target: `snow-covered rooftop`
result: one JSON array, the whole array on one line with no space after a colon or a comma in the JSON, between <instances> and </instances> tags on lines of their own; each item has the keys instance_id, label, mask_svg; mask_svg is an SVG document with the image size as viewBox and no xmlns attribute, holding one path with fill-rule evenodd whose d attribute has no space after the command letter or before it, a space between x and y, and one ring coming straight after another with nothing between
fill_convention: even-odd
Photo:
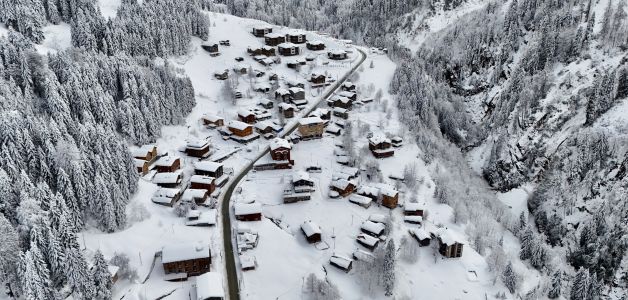
<instances>
[{"instance_id":1,"label":"snow-covered rooftop","mask_svg":"<svg viewBox=\"0 0 628 300\"><path fill-rule=\"evenodd\" d=\"M305 221L301 226L302 229L306 235L307 236L309 237L315 234L322 234L322 231L320 227L315 222L309 221Z\"/></svg>"},{"instance_id":2,"label":"snow-covered rooftop","mask_svg":"<svg viewBox=\"0 0 628 300\"><path fill-rule=\"evenodd\" d=\"M431 238L429 233L424 230L425 229L419 228L413 228L409 230L419 239L422 240Z\"/></svg>"},{"instance_id":3,"label":"snow-covered rooftop","mask_svg":"<svg viewBox=\"0 0 628 300\"><path fill-rule=\"evenodd\" d=\"M333 181L331 184L331 186L338 188L342 190L346 189L348 185L352 183L346 180L342 179L341 180Z\"/></svg>"},{"instance_id":4,"label":"snow-covered rooftop","mask_svg":"<svg viewBox=\"0 0 628 300\"><path fill-rule=\"evenodd\" d=\"M270 149L273 150L280 148L284 148L291 149L291 145L287 140L280 138L274 138L274 139L270 141L269 146L270 144Z\"/></svg>"},{"instance_id":5,"label":"snow-covered rooftop","mask_svg":"<svg viewBox=\"0 0 628 300\"><path fill-rule=\"evenodd\" d=\"M242 268L250 268L255 267L255 257L253 256L246 255L242 255L238 257L240 257L240 260Z\"/></svg>"},{"instance_id":6,"label":"snow-covered rooftop","mask_svg":"<svg viewBox=\"0 0 628 300\"><path fill-rule=\"evenodd\" d=\"M358 189L358 193L361 194L377 196L379 195L379 190L377 187L369 186L363 186Z\"/></svg>"},{"instance_id":7,"label":"snow-covered rooftop","mask_svg":"<svg viewBox=\"0 0 628 300\"><path fill-rule=\"evenodd\" d=\"M237 112L238 115L244 117L251 116L249 115L254 115L254 113L249 110L245 109L238 109Z\"/></svg>"},{"instance_id":8,"label":"snow-covered rooftop","mask_svg":"<svg viewBox=\"0 0 628 300\"><path fill-rule=\"evenodd\" d=\"M198 198L204 198L208 190L204 189L186 189L181 197L181 200L186 202L190 202Z\"/></svg>"},{"instance_id":9,"label":"snow-covered rooftop","mask_svg":"<svg viewBox=\"0 0 628 300\"><path fill-rule=\"evenodd\" d=\"M423 210L424 208L423 204L417 203L412 203L406 202L404 205L404 210L407 211L416 211Z\"/></svg>"},{"instance_id":10,"label":"snow-covered rooftop","mask_svg":"<svg viewBox=\"0 0 628 300\"><path fill-rule=\"evenodd\" d=\"M361 234L357 236L357 240L367 245L371 246L371 247L376 245L378 243L379 239L366 234Z\"/></svg>"},{"instance_id":11,"label":"snow-covered rooftop","mask_svg":"<svg viewBox=\"0 0 628 300\"><path fill-rule=\"evenodd\" d=\"M382 234L383 230L385 229L385 225L384 225L380 223L375 223L370 221L366 221L362 223L361 228L362 229L364 230L372 233L378 235Z\"/></svg>"},{"instance_id":12,"label":"snow-covered rooftop","mask_svg":"<svg viewBox=\"0 0 628 300\"><path fill-rule=\"evenodd\" d=\"M172 198L176 196L176 195L180 193L180 189L176 188L159 188L155 194L154 196L155 198L160 197Z\"/></svg>"},{"instance_id":13,"label":"snow-covered rooftop","mask_svg":"<svg viewBox=\"0 0 628 300\"><path fill-rule=\"evenodd\" d=\"M240 130L244 130L251 126L252 125L238 121L232 121L229 123L229 127L234 128Z\"/></svg>"},{"instance_id":14,"label":"snow-covered rooftop","mask_svg":"<svg viewBox=\"0 0 628 300\"><path fill-rule=\"evenodd\" d=\"M117 273L119 269L119 267L117 266L108 266L108 270L111 275L111 276L115 276Z\"/></svg>"},{"instance_id":15,"label":"snow-covered rooftop","mask_svg":"<svg viewBox=\"0 0 628 300\"><path fill-rule=\"evenodd\" d=\"M276 94L285 95L286 95L290 94L288 90L283 88L280 88L276 90Z\"/></svg>"},{"instance_id":16,"label":"snow-covered rooftop","mask_svg":"<svg viewBox=\"0 0 628 300\"><path fill-rule=\"evenodd\" d=\"M371 214L369 218L369 222L370 221L377 223L386 223L386 216L385 216L381 214Z\"/></svg>"},{"instance_id":17,"label":"snow-covered rooftop","mask_svg":"<svg viewBox=\"0 0 628 300\"><path fill-rule=\"evenodd\" d=\"M332 98L333 101L339 101L346 104L347 103L351 102L351 99L350 99L346 97L341 96L337 96Z\"/></svg>"},{"instance_id":18,"label":"snow-covered rooftop","mask_svg":"<svg viewBox=\"0 0 628 300\"><path fill-rule=\"evenodd\" d=\"M262 24L264 25L257 25L253 27L253 29L258 30L270 29L274 28L272 26L267 24Z\"/></svg>"},{"instance_id":19,"label":"snow-covered rooftop","mask_svg":"<svg viewBox=\"0 0 628 300\"><path fill-rule=\"evenodd\" d=\"M199 162L195 162L194 165L194 169L204 171L211 172L215 172L217 171L219 167L223 166L223 164L209 161L203 161Z\"/></svg>"},{"instance_id":20,"label":"snow-covered rooftop","mask_svg":"<svg viewBox=\"0 0 628 300\"><path fill-rule=\"evenodd\" d=\"M260 98L262 99L259 99L258 103L261 104L266 105L272 102L270 99L264 98Z\"/></svg>"},{"instance_id":21,"label":"snow-covered rooftop","mask_svg":"<svg viewBox=\"0 0 628 300\"><path fill-rule=\"evenodd\" d=\"M296 94L297 93L306 91L302 88L296 87L292 87L288 89L290 90L289 91Z\"/></svg>"},{"instance_id":22,"label":"snow-covered rooftop","mask_svg":"<svg viewBox=\"0 0 628 300\"><path fill-rule=\"evenodd\" d=\"M204 244L196 243L180 243L182 244L167 245L163 247L162 252L162 262L167 263L183 261L210 257L210 253L209 246Z\"/></svg>"},{"instance_id":23,"label":"snow-covered rooftop","mask_svg":"<svg viewBox=\"0 0 628 300\"><path fill-rule=\"evenodd\" d=\"M350 98L356 95L355 94L355 93L347 91L342 91L338 93L339 96L344 97Z\"/></svg>"},{"instance_id":24,"label":"snow-covered rooftop","mask_svg":"<svg viewBox=\"0 0 628 300\"><path fill-rule=\"evenodd\" d=\"M181 180L180 175L181 177L181 172L179 169L178 172L170 173L158 173L154 175L152 182L156 184L172 184L177 183Z\"/></svg>"},{"instance_id":25,"label":"snow-covered rooftop","mask_svg":"<svg viewBox=\"0 0 628 300\"><path fill-rule=\"evenodd\" d=\"M397 196L398 192L397 191L393 189L383 188L384 189L380 189L380 193L389 197L393 197Z\"/></svg>"},{"instance_id":26,"label":"snow-covered rooftop","mask_svg":"<svg viewBox=\"0 0 628 300\"><path fill-rule=\"evenodd\" d=\"M237 203L235 204L234 205L235 215L240 216L244 215L257 214L261 214L262 212L262 207L260 203L255 203L247 204L241 203Z\"/></svg>"},{"instance_id":27,"label":"snow-covered rooftop","mask_svg":"<svg viewBox=\"0 0 628 300\"><path fill-rule=\"evenodd\" d=\"M292 175L292 182L296 182L301 180L305 180L310 181L310 174L304 171L294 171Z\"/></svg>"},{"instance_id":28,"label":"snow-covered rooftop","mask_svg":"<svg viewBox=\"0 0 628 300\"><path fill-rule=\"evenodd\" d=\"M146 157L151 151L152 153L152 149L145 149L139 148L141 149L137 149L132 152L132 156L135 157Z\"/></svg>"},{"instance_id":29,"label":"snow-covered rooftop","mask_svg":"<svg viewBox=\"0 0 628 300\"><path fill-rule=\"evenodd\" d=\"M163 156L165 157L161 157L155 164L157 166L172 166L175 162L175 161L179 160L179 157L177 156Z\"/></svg>"},{"instance_id":30,"label":"snow-covered rooftop","mask_svg":"<svg viewBox=\"0 0 628 300\"><path fill-rule=\"evenodd\" d=\"M201 149L206 147L209 146L209 141L195 138L188 138L186 141L187 147L190 148L196 148Z\"/></svg>"},{"instance_id":31,"label":"snow-covered rooftop","mask_svg":"<svg viewBox=\"0 0 628 300\"><path fill-rule=\"evenodd\" d=\"M323 121L321 118L317 117L309 117L307 118L302 118L298 121L300 125L306 125L323 123Z\"/></svg>"},{"instance_id":32,"label":"snow-covered rooftop","mask_svg":"<svg viewBox=\"0 0 628 300\"><path fill-rule=\"evenodd\" d=\"M442 229L437 230L436 233L437 236L440 237L441 241L448 246L453 245L456 243L463 244L463 239L460 238L457 233L450 229L440 228Z\"/></svg>"},{"instance_id":33,"label":"snow-covered rooftop","mask_svg":"<svg viewBox=\"0 0 628 300\"><path fill-rule=\"evenodd\" d=\"M254 125L256 129L264 130L269 127L272 127L270 123L263 121L259 122L258 122Z\"/></svg>"},{"instance_id":34,"label":"snow-covered rooftop","mask_svg":"<svg viewBox=\"0 0 628 300\"><path fill-rule=\"evenodd\" d=\"M370 204L372 201L372 199L367 197L356 194L352 194L349 198L350 201L356 203L358 203L364 205Z\"/></svg>"},{"instance_id":35,"label":"snow-covered rooftop","mask_svg":"<svg viewBox=\"0 0 628 300\"><path fill-rule=\"evenodd\" d=\"M385 142L387 143L391 143L390 139L386 138L387 137L378 136L374 136L369 139L369 142L375 145L377 145Z\"/></svg>"},{"instance_id":36,"label":"snow-covered rooftop","mask_svg":"<svg viewBox=\"0 0 628 300\"><path fill-rule=\"evenodd\" d=\"M190 182L198 183L203 184L211 184L215 179L214 177L199 175L193 175L190 180Z\"/></svg>"},{"instance_id":37,"label":"snow-covered rooftop","mask_svg":"<svg viewBox=\"0 0 628 300\"><path fill-rule=\"evenodd\" d=\"M414 216L404 216L404 221L408 222L417 223L422 223L422 218L421 216L417 216L413 215Z\"/></svg>"},{"instance_id":38,"label":"snow-covered rooftop","mask_svg":"<svg viewBox=\"0 0 628 300\"><path fill-rule=\"evenodd\" d=\"M147 162L147 161L139 159L134 159L135 166L138 167L143 167Z\"/></svg>"},{"instance_id":39,"label":"snow-covered rooftop","mask_svg":"<svg viewBox=\"0 0 628 300\"><path fill-rule=\"evenodd\" d=\"M319 40L315 40L313 41L312 41L307 42L311 45L318 45L323 44L325 43Z\"/></svg>"},{"instance_id":40,"label":"snow-covered rooftop","mask_svg":"<svg viewBox=\"0 0 628 300\"><path fill-rule=\"evenodd\" d=\"M346 109L339 107L335 107L334 110L334 112L342 113L343 114L347 112L347 109Z\"/></svg>"},{"instance_id":41,"label":"snow-covered rooftop","mask_svg":"<svg viewBox=\"0 0 628 300\"><path fill-rule=\"evenodd\" d=\"M225 298L224 290L222 282L222 277L221 273L217 272L208 272L201 275L196 278L196 293L197 299L193 300L202 300L220 298Z\"/></svg>"},{"instance_id":42,"label":"snow-covered rooftop","mask_svg":"<svg viewBox=\"0 0 628 300\"><path fill-rule=\"evenodd\" d=\"M217 122L219 120L224 120L224 118L215 115L213 114L207 113L203 115L203 118L211 122Z\"/></svg>"},{"instance_id":43,"label":"snow-covered rooftop","mask_svg":"<svg viewBox=\"0 0 628 300\"><path fill-rule=\"evenodd\" d=\"M198 216L198 220L190 220L185 223L188 226L192 226L201 224L206 225L215 225L216 223L216 218L217 212L215 209L211 209L203 212Z\"/></svg>"},{"instance_id":44,"label":"snow-covered rooftop","mask_svg":"<svg viewBox=\"0 0 628 300\"><path fill-rule=\"evenodd\" d=\"M263 36L266 38L276 38L283 37L284 35L277 33L269 33Z\"/></svg>"},{"instance_id":45,"label":"snow-covered rooftop","mask_svg":"<svg viewBox=\"0 0 628 300\"><path fill-rule=\"evenodd\" d=\"M330 49L328 53L339 55L347 53L345 50L339 49L335 48L337 49Z\"/></svg>"},{"instance_id":46,"label":"snow-covered rooftop","mask_svg":"<svg viewBox=\"0 0 628 300\"><path fill-rule=\"evenodd\" d=\"M276 46L278 46L278 48L290 48L297 47L299 46L289 42L287 43L282 43Z\"/></svg>"},{"instance_id":47,"label":"snow-covered rooftop","mask_svg":"<svg viewBox=\"0 0 628 300\"><path fill-rule=\"evenodd\" d=\"M349 258L335 253L331 256L330 261L337 265L342 267L345 269L347 269L350 265L352 263L352 259Z\"/></svg>"}]
</instances>

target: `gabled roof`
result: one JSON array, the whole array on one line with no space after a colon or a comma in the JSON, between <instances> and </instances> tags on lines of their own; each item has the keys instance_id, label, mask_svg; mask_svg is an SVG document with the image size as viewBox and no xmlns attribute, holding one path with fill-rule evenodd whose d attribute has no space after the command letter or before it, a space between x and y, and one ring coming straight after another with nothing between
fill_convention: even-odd
<instances>
[{"instance_id":1,"label":"gabled roof","mask_svg":"<svg viewBox=\"0 0 628 300\"><path fill-rule=\"evenodd\" d=\"M440 237L441 241L446 245L450 246L456 244L454 243L464 244L463 239L460 238L457 233L450 229L440 228L442 229L437 230L436 232L436 236Z\"/></svg>"},{"instance_id":2,"label":"gabled roof","mask_svg":"<svg viewBox=\"0 0 628 300\"><path fill-rule=\"evenodd\" d=\"M334 96L332 101L342 101L340 102L347 104L345 103L350 103L351 101L352 100L346 97L340 96L336 96L335 98Z\"/></svg>"},{"instance_id":3,"label":"gabled roof","mask_svg":"<svg viewBox=\"0 0 628 300\"><path fill-rule=\"evenodd\" d=\"M207 41L205 41L200 44L203 46L216 46L217 44L218 43Z\"/></svg>"},{"instance_id":4,"label":"gabled roof","mask_svg":"<svg viewBox=\"0 0 628 300\"><path fill-rule=\"evenodd\" d=\"M197 298L191 300L202 300L219 298L222 299L225 297L221 273L217 272L207 272L197 277L196 282L196 292Z\"/></svg>"},{"instance_id":5,"label":"gabled roof","mask_svg":"<svg viewBox=\"0 0 628 300\"><path fill-rule=\"evenodd\" d=\"M211 122L217 122L219 120L224 120L224 118L215 115L213 114L207 113L203 115L203 119L207 120Z\"/></svg>"},{"instance_id":6,"label":"gabled roof","mask_svg":"<svg viewBox=\"0 0 628 300\"><path fill-rule=\"evenodd\" d=\"M361 228L362 229L364 230L372 233L378 235L382 234L385 228L385 225L379 223L375 223L370 221L366 221L362 223Z\"/></svg>"},{"instance_id":7,"label":"gabled roof","mask_svg":"<svg viewBox=\"0 0 628 300\"><path fill-rule=\"evenodd\" d=\"M187 146L187 148L192 148L201 149L209 146L209 141L195 138L191 137L193 138L189 138L186 140Z\"/></svg>"},{"instance_id":8,"label":"gabled roof","mask_svg":"<svg viewBox=\"0 0 628 300\"><path fill-rule=\"evenodd\" d=\"M284 80L285 83L289 85L296 85L294 86L304 84L302 81L296 79L290 78L288 78Z\"/></svg>"},{"instance_id":9,"label":"gabled roof","mask_svg":"<svg viewBox=\"0 0 628 300\"><path fill-rule=\"evenodd\" d=\"M161 157L155 164L157 166L165 166L169 167L173 165L175 162L175 161L179 160L179 157L177 156L163 156L165 157Z\"/></svg>"},{"instance_id":10,"label":"gabled roof","mask_svg":"<svg viewBox=\"0 0 628 300\"><path fill-rule=\"evenodd\" d=\"M331 186L338 188L342 190L344 190L352 183L346 180L342 179L341 180L333 181L331 184Z\"/></svg>"},{"instance_id":11,"label":"gabled roof","mask_svg":"<svg viewBox=\"0 0 628 300\"><path fill-rule=\"evenodd\" d=\"M254 114L254 113L248 110L244 109L238 109L237 112L238 115L243 117L247 117Z\"/></svg>"},{"instance_id":12,"label":"gabled roof","mask_svg":"<svg viewBox=\"0 0 628 300\"><path fill-rule=\"evenodd\" d=\"M211 184L215 179L214 177L199 175L193 175L190 180L190 182L204 184Z\"/></svg>"},{"instance_id":13,"label":"gabled roof","mask_svg":"<svg viewBox=\"0 0 628 300\"><path fill-rule=\"evenodd\" d=\"M254 125L255 127L256 128L261 130L265 130L267 128L272 126L269 123L262 121L260 122L259 122Z\"/></svg>"},{"instance_id":14,"label":"gabled roof","mask_svg":"<svg viewBox=\"0 0 628 300\"><path fill-rule=\"evenodd\" d=\"M294 171L292 175L292 182L296 182L302 180L311 181L309 173L308 173L304 171Z\"/></svg>"},{"instance_id":15,"label":"gabled roof","mask_svg":"<svg viewBox=\"0 0 628 300\"><path fill-rule=\"evenodd\" d=\"M346 109L339 107L335 107L334 110L334 112L340 113L344 113L343 114L347 112L347 109Z\"/></svg>"},{"instance_id":16,"label":"gabled roof","mask_svg":"<svg viewBox=\"0 0 628 300\"><path fill-rule=\"evenodd\" d=\"M377 145L385 142L386 143L391 143L391 140L387 138L380 136L374 136L370 138L369 137L369 142L375 145Z\"/></svg>"},{"instance_id":17,"label":"gabled roof","mask_svg":"<svg viewBox=\"0 0 628 300\"><path fill-rule=\"evenodd\" d=\"M299 46L292 43L282 43L278 45L277 44L278 48L292 48L297 47Z\"/></svg>"},{"instance_id":18,"label":"gabled roof","mask_svg":"<svg viewBox=\"0 0 628 300\"><path fill-rule=\"evenodd\" d=\"M305 35L305 32L302 32L294 30L291 30L287 31L285 35L293 35L291 36L300 35Z\"/></svg>"},{"instance_id":19,"label":"gabled roof","mask_svg":"<svg viewBox=\"0 0 628 300\"><path fill-rule=\"evenodd\" d=\"M423 210L424 208L423 204L417 203L412 203L406 202L404 205L404 211L414 211Z\"/></svg>"},{"instance_id":20,"label":"gabled roof","mask_svg":"<svg viewBox=\"0 0 628 300\"><path fill-rule=\"evenodd\" d=\"M340 49L332 49L327 52L333 54L338 55L344 54L348 53L344 50Z\"/></svg>"},{"instance_id":21,"label":"gabled roof","mask_svg":"<svg viewBox=\"0 0 628 300\"><path fill-rule=\"evenodd\" d=\"M154 197L156 198L159 197L172 198L179 194L181 190L177 188L161 188L155 193Z\"/></svg>"},{"instance_id":22,"label":"gabled roof","mask_svg":"<svg viewBox=\"0 0 628 300\"><path fill-rule=\"evenodd\" d=\"M263 25L257 25L253 27L253 29L258 30L268 29L272 29L273 27L271 25L265 24Z\"/></svg>"},{"instance_id":23,"label":"gabled roof","mask_svg":"<svg viewBox=\"0 0 628 300\"><path fill-rule=\"evenodd\" d=\"M281 88L278 89L274 92L277 94L284 95L288 95L291 93L288 90Z\"/></svg>"},{"instance_id":24,"label":"gabled roof","mask_svg":"<svg viewBox=\"0 0 628 300\"><path fill-rule=\"evenodd\" d=\"M179 169L179 172L169 173L157 173L153 178L152 182L156 184L171 184L178 183L181 179L181 172Z\"/></svg>"},{"instance_id":25,"label":"gabled roof","mask_svg":"<svg viewBox=\"0 0 628 300\"><path fill-rule=\"evenodd\" d=\"M296 87L291 87L290 89L289 87L289 91L292 93L296 93L295 94L300 92L304 92L306 91L302 88Z\"/></svg>"},{"instance_id":26,"label":"gabled roof","mask_svg":"<svg viewBox=\"0 0 628 300\"><path fill-rule=\"evenodd\" d=\"M429 239L431 238L430 234L425 231L424 229L420 228L413 228L409 230L420 240Z\"/></svg>"},{"instance_id":27,"label":"gabled roof","mask_svg":"<svg viewBox=\"0 0 628 300\"><path fill-rule=\"evenodd\" d=\"M146 157L150 152L152 155L152 149L145 149L139 148L141 149L137 149L132 152L132 156L135 157Z\"/></svg>"},{"instance_id":28,"label":"gabled roof","mask_svg":"<svg viewBox=\"0 0 628 300\"><path fill-rule=\"evenodd\" d=\"M372 199L367 197L356 194L352 194L349 198L350 201L356 203L358 203L364 205L370 204L372 201Z\"/></svg>"},{"instance_id":29,"label":"gabled roof","mask_svg":"<svg viewBox=\"0 0 628 300\"><path fill-rule=\"evenodd\" d=\"M291 109L295 109L295 108L292 104L284 103L283 102L281 103L277 106L282 108L282 110L286 110L286 109L290 110Z\"/></svg>"},{"instance_id":30,"label":"gabled roof","mask_svg":"<svg viewBox=\"0 0 628 300\"><path fill-rule=\"evenodd\" d=\"M260 104L267 105L268 103L272 103L272 101L266 98L262 98L260 99L259 99L258 103Z\"/></svg>"},{"instance_id":31,"label":"gabled roof","mask_svg":"<svg viewBox=\"0 0 628 300\"><path fill-rule=\"evenodd\" d=\"M361 234L357 236L357 240L367 245L372 247L376 245L379 241L380 240L367 234Z\"/></svg>"},{"instance_id":32,"label":"gabled roof","mask_svg":"<svg viewBox=\"0 0 628 300\"><path fill-rule=\"evenodd\" d=\"M255 214L261 214L262 212L262 207L260 203L255 203L247 204L241 203L237 203L234 205L235 215L237 216Z\"/></svg>"},{"instance_id":33,"label":"gabled roof","mask_svg":"<svg viewBox=\"0 0 628 300\"><path fill-rule=\"evenodd\" d=\"M190 202L198 198L204 198L208 191L205 189L186 189L181 197L181 200L186 202Z\"/></svg>"},{"instance_id":34,"label":"gabled roof","mask_svg":"<svg viewBox=\"0 0 628 300\"><path fill-rule=\"evenodd\" d=\"M162 263L167 263L183 261L210 257L210 253L209 246L204 244L196 243L184 243L178 244L165 245L162 250Z\"/></svg>"},{"instance_id":35,"label":"gabled roof","mask_svg":"<svg viewBox=\"0 0 628 300\"><path fill-rule=\"evenodd\" d=\"M350 98L354 96L355 94L355 93L347 91L342 91L337 94L340 96Z\"/></svg>"},{"instance_id":36,"label":"gabled roof","mask_svg":"<svg viewBox=\"0 0 628 300\"><path fill-rule=\"evenodd\" d=\"M234 128L240 130L245 130L249 127L251 127L251 125L238 121L230 121L228 127Z\"/></svg>"},{"instance_id":37,"label":"gabled roof","mask_svg":"<svg viewBox=\"0 0 628 300\"><path fill-rule=\"evenodd\" d=\"M371 214L369 218L369 222L370 221L377 223L386 223L386 216L385 216L381 214Z\"/></svg>"},{"instance_id":38,"label":"gabled roof","mask_svg":"<svg viewBox=\"0 0 628 300\"><path fill-rule=\"evenodd\" d=\"M266 38L275 38L284 37L284 35L277 33L269 33L263 36Z\"/></svg>"},{"instance_id":39,"label":"gabled roof","mask_svg":"<svg viewBox=\"0 0 628 300\"><path fill-rule=\"evenodd\" d=\"M347 87L352 87L356 85L354 84L353 83L349 81L345 81L342 85L342 86Z\"/></svg>"},{"instance_id":40,"label":"gabled roof","mask_svg":"<svg viewBox=\"0 0 628 300\"><path fill-rule=\"evenodd\" d=\"M142 167L149 162L147 162L147 161L139 159L134 159L135 166L138 167Z\"/></svg>"},{"instance_id":41,"label":"gabled roof","mask_svg":"<svg viewBox=\"0 0 628 300\"><path fill-rule=\"evenodd\" d=\"M223 166L223 164L209 161L203 161L199 162L195 162L194 165L194 169L204 171L211 172L215 172L217 171L219 167Z\"/></svg>"},{"instance_id":42,"label":"gabled roof","mask_svg":"<svg viewBox=\"0 0 628 300\"><path fill-rule=\"evenodd\" d=\"M331 256L330 261L337 265L345 269L349 268L352 262L352 259L346 257L335 253Z\"/></svg>"},{"instance_id":43,"label":"gabled roof","mask_svg":"<svg viewBox=\"0 0 628 300\"><path fill-rule=\"evenodd\" d=\"M306 221L308 222L304 222L301 226L302 230L303 230L307 237L309 237L315 234L322 234L322 231L320 227L316 223L311 221Z\"/></svg>"},{"instance_id":44,"label":"gabled roof","mask_svg":"<svg viewBox=\"0 0 628 300\"><path fill-rule=\"evenodd\" d=\"M323 121L321 118L317 117L309 117L307 118L303 118L299 119L298 123L301 125L317 124L321 123L322 125Z\"/></svg>"},{"instance_id":45,"label":"gabled roof","mask_svg":"<svg viewBox=\"0 0 628 300\"><path fill-rule=\"evenodd\" d=\"M284 148L291 149L291 145L287 140L280 138L274 138L274 139L270 141L270 149L273 150L280 148Z\"/></svg>"},{"instance_id":46,"label":"gabled roof","mask_svg":"<svg viewBox=\"0 0 628 300\"><path fill-rule=\"evenodd\" d=\"M377 196L379 195L379 189L375 187L369 186L363 186L358 189L358 194L363 194Z\"/></svg>"},{"instance_id":47,"label":"gabled roof","mask_svg":"<svg viewBox=\"0 0 628 300\"><path fill-rule=\"evenodd\" d=\"M308 44L313 45L318 45L323 44L325 43L319 40L315 40L313 41L308 41Z\"/></svg>"}]
</instances>

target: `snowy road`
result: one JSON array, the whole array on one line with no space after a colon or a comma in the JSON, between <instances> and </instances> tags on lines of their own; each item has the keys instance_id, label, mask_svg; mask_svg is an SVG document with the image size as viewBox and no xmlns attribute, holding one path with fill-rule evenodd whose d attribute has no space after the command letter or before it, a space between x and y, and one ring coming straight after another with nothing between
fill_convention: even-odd
<instances>
[{"instance_id":1,"label":"snowy road","mask_svg":"<svg viewBox=\"0 0 628 300\"><path fill-rule=\"evenodd\" d=\"M267 144L263 150L242 169L228 182L224 192L218 202L221 203L221 214L225 256L225 264L227 279L227 291L228 299L235 300L240 300L239 294L238 279L234 254L233 241L229 202L233 191L242 178L252 169L254 163L269 152L269 147ZM326 93L305 112L303 116L309 115L320 103L328 98L362 65L366 58L366 54L360 49L354 48L360 53L361 57L360 61L346 74L341 79L336 82L334 87ZM287 125L285 129L278 137L283 137L292 133L297 128L298 120L295 120Z\"/></svg>"}]
</instances>

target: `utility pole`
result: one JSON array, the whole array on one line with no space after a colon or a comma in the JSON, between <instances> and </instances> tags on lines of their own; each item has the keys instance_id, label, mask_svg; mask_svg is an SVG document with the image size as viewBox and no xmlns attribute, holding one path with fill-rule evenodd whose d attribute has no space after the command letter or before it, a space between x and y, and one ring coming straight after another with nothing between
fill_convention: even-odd
<instances>
[{"instance_id":1,"label":"utility pole","mask_svg":"<svg viewBox=\"0 0 628 300\"><path fill-rule=\"evenodd\" d=\"M143 266L141 255L141 252L138 252L138 254L141 266Z\"/></svg>"}]
</instances>

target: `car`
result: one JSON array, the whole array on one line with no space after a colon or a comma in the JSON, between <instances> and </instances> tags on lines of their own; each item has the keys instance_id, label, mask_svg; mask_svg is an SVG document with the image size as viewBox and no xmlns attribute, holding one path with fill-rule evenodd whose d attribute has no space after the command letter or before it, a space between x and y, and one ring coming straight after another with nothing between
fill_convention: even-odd
<instances>
[{"instance_id":1,"label":"car","mask_svg":"<svg viewBox=\"0 0 628 300\"><path fill-rule=\"evenodd\" d=\"M239 62L241 62L245 59L241 57L240 57L236 57L235 60Z\"/></svg>"}]
</instances>

